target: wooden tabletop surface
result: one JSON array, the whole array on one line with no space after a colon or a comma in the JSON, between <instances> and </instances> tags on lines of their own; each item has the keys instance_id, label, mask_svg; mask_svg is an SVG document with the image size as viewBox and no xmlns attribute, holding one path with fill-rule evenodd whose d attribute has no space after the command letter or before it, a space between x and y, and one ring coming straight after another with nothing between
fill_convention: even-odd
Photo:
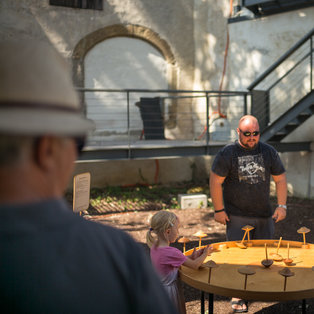
<instances>
[{"instance_id":1,"label":"wooden tabletop surface","mask_svg":"<svg viewBox=\"0 0 314 314\"><path fill-rule=\"evenodd\" d=\"M244 249L238 248L236 241L213 243L214 251L206 258L205 262L212 260L219 266L216 268L211 268L211 273L209 268L202 266L199 270L195 270L182 266L180 269L180 276L182 281L195 288L210 293L231 297L237 297L249 300L272 301L305 299L314 297L314 244L308 244L308 248L303 248L301 242L282 240L279 249L278 244L279 240L251 240L251 245ZM289 256L293 261L292 265L288 266L282 261L274 261L270 268L265 268L260 262L266 258L265 247L265 242L267 246L268 259L272 259L272 253L278 253L285 259L288 253L288 241L289 243ZM255 274L247 276L245 285L245 276L238 271L242 266L246 266L255 271ZM278 272L286 267L295 274L290 277L284 277ZM192 250L190 250L185 253L187 255L191 254ZM209 271L210 273L210 283L208 283L209 279Z\"/></svg>"}]
</instances>

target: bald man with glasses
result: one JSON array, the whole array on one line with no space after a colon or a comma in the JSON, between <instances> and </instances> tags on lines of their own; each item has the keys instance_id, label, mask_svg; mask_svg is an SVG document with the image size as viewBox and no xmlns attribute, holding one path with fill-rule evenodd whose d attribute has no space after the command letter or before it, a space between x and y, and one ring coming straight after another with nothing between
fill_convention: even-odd
<instances>
[{"instance_id":1,"label":"bald man with glasses","mask_svg":"<svg viewBox=\"0 0 314 314\"><path fill-rule=\"evenodd\" d=\"M249 225L255 227L250 233L251 239L271 239L274 235L274 224L286 218L286 211L287 187L285 169L276 150L271 146L265 143L260 142L260 132L258 120L254 116L246 115L239 120L237 131L238 135L238 140L231 144L227 145L219 151L213 163L210 176L210 190L215 213L214 217L217 222L226 225L226 237L228 241L242 240L243 234L242 226ZM277 202L276 208L274 210L270 203L270 181L271 177L274 181L276 186ZM247 304L242 300L234 299L232 302L232 308L238 312L247 312Z\"/></svg>"}]
</instances>

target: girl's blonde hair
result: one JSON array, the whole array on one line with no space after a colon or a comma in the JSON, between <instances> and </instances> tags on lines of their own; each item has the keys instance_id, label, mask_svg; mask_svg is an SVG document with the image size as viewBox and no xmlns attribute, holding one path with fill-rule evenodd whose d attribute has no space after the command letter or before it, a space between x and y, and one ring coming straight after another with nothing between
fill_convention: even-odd
<instances>
[{"instance_id":1,"label":"girl's blonde hair","mask_svg":"<svg viewBox=\"0 0 314 314\"><path fill-rule=\"evenodd\" d=\"M178 218L174 213L169 211L163 210L162 210L153 215L153 216L150 221L150 228L147 232L146 237L146 241L149 247L151 247L155 244L157 244L158 238L159 236L163 236L164 233L167 229L172 227L175 223ZM154 237L153 233L157 235L157 239L156 237Z\"/></svg>"}]
</instances>

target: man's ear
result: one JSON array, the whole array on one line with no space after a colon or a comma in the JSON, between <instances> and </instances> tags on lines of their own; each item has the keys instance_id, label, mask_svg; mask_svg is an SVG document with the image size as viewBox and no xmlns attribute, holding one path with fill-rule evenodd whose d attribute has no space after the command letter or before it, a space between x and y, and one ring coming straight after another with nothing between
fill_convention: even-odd
<instances>
[{"instance_id":1,"label":"man's ear","mask_svg":"<svg viewBox=\"0 0 314 314\"><path fill-rule=\"evenodd\" d=\"M39 168L46 171L51 169L54 165L55 161L55 152L57 148L56 143L56 138L51 136L44 136L37 139L36 142L34 154L35 154L34 158L35 162Z\"/></svg>"}]
</instances>

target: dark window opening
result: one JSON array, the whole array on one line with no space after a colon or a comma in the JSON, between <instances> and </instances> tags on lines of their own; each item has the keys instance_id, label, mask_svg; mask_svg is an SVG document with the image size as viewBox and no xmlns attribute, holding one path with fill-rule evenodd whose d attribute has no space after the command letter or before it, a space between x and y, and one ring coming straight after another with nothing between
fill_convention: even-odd
<instances>
[{"instance_id":1,"label":"dark window opening","mask_svg":"<svg viewBox=\"0 0 314 314\"><path fill-rule=\"evenodd\" d=\"M49 3L51 5L69 7L76 8L87 9L102 10L103 8L103 0L50 0Z\"/></svg>"},{"instance_id":2,"label":"dark window opening","mask_svg":"<svg viewBox=\"0 0 314 314\"><path fill-rule=\"evenodd\" d=\"M308 7L314 6L314 0L242 0L242 5L251 11L257 16L261 16L274 14L281 13L293 10L296 10Z\"/></svg>"}]
</instances>

